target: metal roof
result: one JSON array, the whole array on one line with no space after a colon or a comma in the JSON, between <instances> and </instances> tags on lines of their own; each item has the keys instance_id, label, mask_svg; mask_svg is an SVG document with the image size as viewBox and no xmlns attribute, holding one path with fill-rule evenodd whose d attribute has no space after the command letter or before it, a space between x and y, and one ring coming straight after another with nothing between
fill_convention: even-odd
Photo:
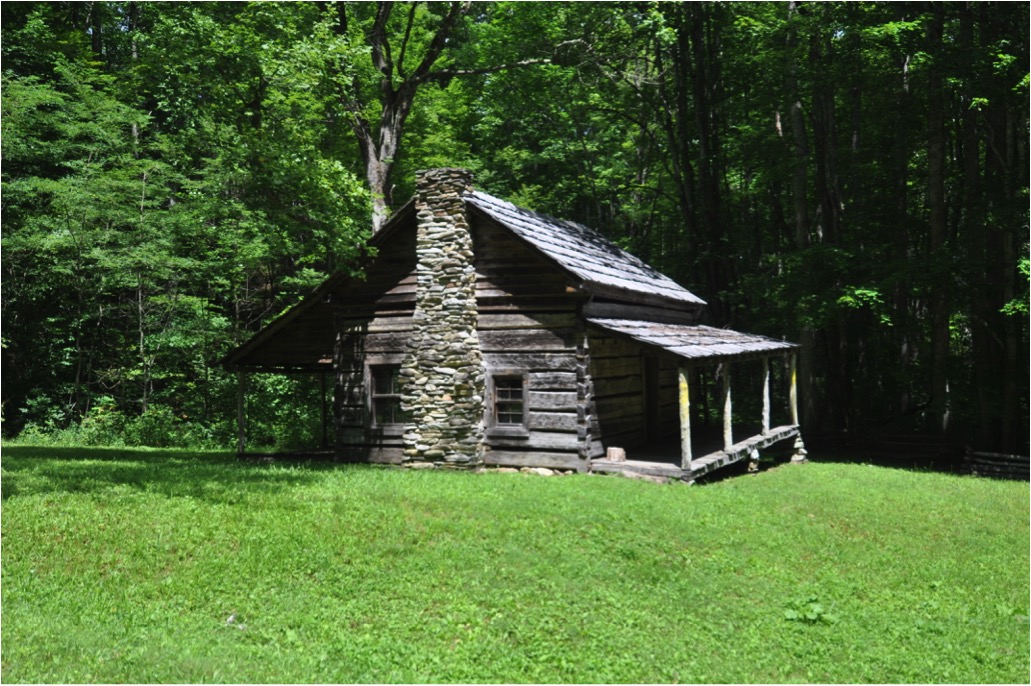
<instances>
[{"instance_id":1,"label":"metal roof","mask_svg":"<svg viewBox=\"0 0 1031 686\"><path fill-rule=\"evenodd\" d=\"M558 219L524 209L485 193L474 191L466 197L467 202L506 227L581 280L588 288L595 287L619 293L659 296L666 300L698 306L706 305L704 301L639 259L618 247L595 230L577 223Z\"/></svg>"},{"instance_id":2,"label":"metal roof","mask_svg":"<svg viewBox=\"0 0 1031 686\"><path fill-rule=\"evenodd\" d=\"M742 333L730 330L698 325L670 324L636 320L588 318L588 322L604 329L665 350L682 358L695 359L728 358L750 356L761 356L768 353L785 352L795 349L798 345L762 336Z\"/></svg>"}]
</instances>

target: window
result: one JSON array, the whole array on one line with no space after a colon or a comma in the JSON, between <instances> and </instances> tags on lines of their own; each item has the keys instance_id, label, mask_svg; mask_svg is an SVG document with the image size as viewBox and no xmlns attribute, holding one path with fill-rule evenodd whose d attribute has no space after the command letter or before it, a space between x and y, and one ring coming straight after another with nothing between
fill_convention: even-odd
<instances>
[{"instance_id":1,"label":"window","mask_svg":"<svg viewBox=\"0 0 1031 686\"><path fill-rule=\"evenodd\" d=\"M370 367L371 377L371 393L372 415L374 426L380 426L402 424L407 420L407 415L401 410L401 400L400 365L379 365Z\"/></svg>"},{"instance_id":2,"label":"window","mask_svg":"<svg viewBox=\"0 0 1031 686\"><path fill-rule=\"evenodd\" d=\"M497 427L524 427L526 418L524 388L524 378L520 376L494 376L493 381L493 424Z\"/></svg>"}]
</instances>

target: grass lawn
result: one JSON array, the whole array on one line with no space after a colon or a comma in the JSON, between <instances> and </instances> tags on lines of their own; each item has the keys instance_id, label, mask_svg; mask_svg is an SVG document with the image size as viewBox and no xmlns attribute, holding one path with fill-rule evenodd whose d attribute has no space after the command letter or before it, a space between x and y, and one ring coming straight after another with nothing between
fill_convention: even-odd
<instances>
[{"instance_id":1,"label":"grass lawn","mask_svg":"<svg viewBox=\"0 0 1031 686\"><path fill-rule=\"evenodd\" d=\"M2 458L2 677L5 682L1029 682L1029 484L843 464L789 465L704 486L660 485L610 476L539 476L408 471L362 466L240 464L226 453L6 446Z\"/></svg>"}]
</instances>

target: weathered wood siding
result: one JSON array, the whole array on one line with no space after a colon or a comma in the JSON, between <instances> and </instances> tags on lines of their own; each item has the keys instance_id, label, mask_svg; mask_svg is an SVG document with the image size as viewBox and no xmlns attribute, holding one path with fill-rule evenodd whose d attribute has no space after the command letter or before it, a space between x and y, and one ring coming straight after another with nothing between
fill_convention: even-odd
<instances>
[{"instance_id":1,"label":"weathered wood siding","mask_svg":"<svg viewBox=\"0 0 1031 686\"><path fill-rule=\"evenodd\" d=\"M339 458L346 461L400 463L402 454L401 432L398 428L385 431L372 429L369 420L370 401L366 368L368 364L400 364L403 358L406 340L413 328L416 276L414 231L402 232L382 249L368 269L368 278L362 281L353 281L333 296L337 336L334 357L336 372L334 403L336 449Z\"/></svg>"},{"instance_id":2,"label":"weathered wood siding","mask_svg":"<svg viewBox=\"0 0 1031 686\"><path fill-rule=\"evenodd\" d=\"M381 364L401 364L404 352L404 343L413 326L413 318L395 315L377 316L367 319L340 319L335 404L337 451L341 458L350 461L400 463L402 454L401 429L390 427L385 430L372 428L369 421L370 403L366 366Z\"/></svg>"},{"instance_id":3,"label":"weathered wood siding","mask_svg":"<svg viewBox=\"0 0 1031 686\"><path fill-rule=\"evenodd\" d=\"M666 440L678 434L679 426L677 360L671 355L656 355L647 347L621 337L609 335L599 329L589 328L590 372L593 391L590 455L593 459L604 455L608 447L633 448Z\"/></svg>"},{"instance_id":4,"label":"weathered wood siding","mask_svg":"<svg viewBox=\"0 0 1031 686\"><path fill-rule=\"evenodd\" d=\"M659 360L659 368L660 374L658 392L659 417L658 422L658 435L649 439L663 441L679 435L680 423L679 417L678 374L679 360L673 355L660 355Z\"/></svg>"},{"instance_id":5,"label":"weathered wood siding","mask_svg":"<svg viewBox=\"0 0 1031 686\"><path fill-rule=\"evenodd\" d=\"M477 271L478 335L488 373L525 374L527 381L527 436L487 435L485 461L489 465L537 466L586 470L586 418L582 403L584 371L578 372L578 352L585 339L583 326L576 313L581 297L570 285L569 279L542 256L486 218L474 217L473 226ZM336 435L339 456L345 460L400 463L402 445L399 431L378 432L369 428L369 393L366 376L366 365L401 363L407 338L413 332L416 281L413 245L406 250L404 236L399 236L396 244L380 253L365 282L350 285L336 300L338 340L335 358L337 369L335 401Z\"/></svg>"},{"instance_id":6,"label":"weathered wood siding","mask_svg":"<svg viewBox=\"0 0 1031 686\"><path fill-rule=\"evenodd\" d=\"M583 326L575 313L581 297L571 287L571 281L549 261L488 218L474 215L473 230L477 268L478 332L488 374L517 374L526 376L527 434L518 436L492 432L488 422L485 462L490 465L533 466L582 470L587 468L586 453L583 449L583 414L578 399L577 350L583 339Z\"/></svg>"},{"instance_id":7,"label":"weathered wood siding","mask_svg":"<svg viewBox=\"0 0 1031 686\"><path fill-rule=\"evenodd\" d=\"M522 312L526 314L553 311L575 312L578 301L572 289L574 281L540 253L486 216L474 211L472 225L477 275L477 299L479 312Z\"/></svg>"},{"instance_id":8,"label":"weathered wood siding","mask_svg":"<svg viewBox=\"0 0 1031 686\"><path fill-rule=\"evenodd\" d=\"M589 335L590 363L589 369L593 388L592 436L591 457L600 457L608 446L631 448L645 444L646 440L644 374L639 347L624 339L606 335L592 329Z\"/></svg>"}]
</instances>

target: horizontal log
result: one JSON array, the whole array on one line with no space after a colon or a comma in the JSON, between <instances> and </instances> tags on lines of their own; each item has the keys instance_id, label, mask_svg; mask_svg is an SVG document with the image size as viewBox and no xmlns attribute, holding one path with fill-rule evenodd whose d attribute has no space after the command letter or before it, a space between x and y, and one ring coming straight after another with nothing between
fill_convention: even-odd
<instances>
[{"instance_id":1,"label":"horizontal log","mask_svg":"<svg viewBox=\"0 0 1031 686\"><path fill-rule=\"evenodd\" d=\"M644 419L643 415L636 415L634 416L615 417L593 416L591 419L591 428L592 434L598 437L603 437L633 431L644 432Z\"/></svg>"},{"instance_id":2,"label":"horizontal log","mask_svg":"<svg viewBox=\"0 0 1031 686\"><path fill-rule=\"evenodd\" d=\"M631 393L641 394L643 383L642 377L639 375L628 375L613 377L594 378L594 390L596 398Z\"/></svg>"},{"instance_id":3,"label":"horizontal log","mask_svg":"<svg viewBox=\"0 0 1031 686\"><path fill-rule=\"evenodd\" d=\"M573 328L576 324L576 318L574 313L571 311L563 313L541 313L537 314L511 313L487 313L478 315L477 327L480 331L491 330L526 329L552 329Z\"/></svg>"},{"instance_id":4,"label":"horizontal log","mask_svg":"<svg viewBox=\"0 0 1031 686\"><path fill-rule=\"evenodd\" d=\"M411 332L391 332L389 333L370 333L366 336L365 347L365 353L384 354L404 354L408 339L412 336Z\"/></svg>"},{"instance_id":5,"label":"horizontal log","mask_svg":"<svg viewBox=\"0 0 1031 686\"><path fill-rule=\"evenodd\" d=\"M531 431L527 438L488 437L486 442L494 448L520 448L530 450L561 450L578 451L580 443L576 433L544 431Z\"/></svg>"},{"instance_id":6,"label":"horizontal log","mask_svg":"<svg viewBox=\"0 0 1031 686\"><path fill-rule=\"evenodd\" d=\"M533 391L531 390L528 395L528 403L530 410L570 410L575 411L578 406L578 400L576 392L551 392Z\"/></svg>"},{"instance_id":7,"label":"horizontal log","mask_svg":"<svg viewBox=\"0 0 1031 686\"><path fill-rule=\"evenodd\" d=\"M571 329L540 329L532 330L525 329L521 330L480 331L479 336L481 351L488 352L528 351L549 352L561 352L567 350L575 349L575 332Z\"/></svg>"},{"instance_id":8,"label":"horizontal log","mask_svg":"<svg viewBox=\"0 0 1031 686\"><path fill-rule=\"evenodd\" d=\"M492 255L488 253L477 260L477 274L486 277L506 279L526 280L528 276L540 280L549 280L564 283L569 279L556 269L551 262L528 250L523 246L515 243L507 245L504 252L500 252Z\"/></svg>"},{"instance_id":9,"label":"horizontal log","mask_svg":"<svg viewBox=\"0 0 1031 686\"><path fill-rule=\"evenodd\" d=\"M415 293L394 293L392 292L381 295L375 299L371 300L373 308L377 310L389 307L394 308L402 306L411 307L415 306Z\"/></svg>"},{"instance_id":10,"label":"horizontal log","mask_svg":"<svg viewBox=\"0 0 1031 686\"><path fill-rule=\"evenodd\" d=\"M483 353L488 368L519 369L525 369L529 371L575 371L577 362L575 354L571 353Z\"/></svg>"},{"instance_id":11,"label":"horizontal log","mask_svg":"<svg viewBox=\"0 0 1031 686\"><path fill-rule=\"evenodd\" d=\"M584 317L601 318L644 320L669 323L693 324L697 319L695 311L680 311L643 305L593 301L584 307Z\"/></svg>"},{"instance_id":12,"label":"horizontal log","mask_svg":"<svg viewBox=\"0 0 1031 686\"><path fill-rule=\"evenodd\" d=\"M602 459L594 459L591 465L591 470L595 472L610 473L619 473L624 472L680 479L687 474L680 467L670 464L628 460L623 462L612 462Z\"/></svg>"},{"instance_id":13,"label":"horizontal log","mask_svg":"<svg viewBox=\"0 0 1031 686\"><path fill-rule=\"evenodd\" d=\"M412 331L414 327L414 321L413 317L378 316L369 321L367 329L368 333L407 332Z\"/></svg>"},{"instance_id":14,"label":"horizontal log","mask_svg":"<svg viewBox=\"0 0 1031 686\"><path fill-rule=\"evenodd\" d=\"M976 459L984 459L999 460L1005 463L1022 464L1031 464L1031 457L1024 455L1011 454L992 452L984 452L968 450L966 453L968 457Z\"/></svg>"},{"instance_id":15,"label":"horizontal log","mask_svg":"<svg viewBox=\"0 0 1031 686\"><path fill-rule=\"evenodd\" d=\"M643 396L639 394L624 394L624 395L601 397L596 395L594 403L596 415L603 418L612 418L632 416L642 416L644 412Z\"/></svg>"},{"instance_id":16,"label":"horizontal log","mask_svg":"<svg viewBox=\"0 0 1031 686\"><path fill-rule=\"evenodd\" d=\"M533 294L508 294L500 292L490 293L477 292L477 307L480 312L498 312L509 311L513 312L528 311L568 311L576 301L574 297L567 294L563 292L549 295Z\"/></svg>"},{"instance_id":17,"label":"horizontal log","mask_svg":"<svg viewBox=\"0 0 1031 686\"><path fill-rule=\"evenodd\" d=\"M539 390L558 390L562 391L575 389L577 382L577 374L574 372L536 372L529 374L528 380L530 391Z\"/></svg>"},{"instance_id":18,"label":"horizontal log","mask_svg":"<svg viewBox=\"0 0 1031 686\"><path fill-rule=\"evenodd\" d=\"M532 450L522 451L500 450L492 449L487 451L484 456L484 463L491 466L539 467L570 470L585 471L588 465L576 452L551 452Z\"/></svg>"},{"instance_id":19,"label":"horizontal log","mask_svg":"<svg viewBox=\"0 0 1031 686\"><path fill-rule=\"evenodd\" d=\"M600 358L617 357L630 357L639 358L639 352L642 346L627 340L610 337L601 337L589 336L589 345L592 357Z\"/></svg>"},{"instance_id":20,"label":"horizontal log","mask_svg":"<svg viewBox=\"0 0 1031 686\"><path fill-rule=\"evenodd\" d=\"M590 369L592 376L596 379L604 379L614 377L620 377L632 375L640 375L642 370L639 358L634 357L630 358L625 357L601 359L591 356Z\"/></svg>"},{"instance_id":21,"label":"horizontal log","mask_svg":"<svg viewBox=\"0 0 1031 686\"><path fill-rule=\"evenodd\" d=\"M577 430L578 426L577 416L575 413L551 412L536 412L530 411L528 418L528 426L531 432L536 430L555 431L567 431L572 432Z\"/></svg>"}]
</instances>

